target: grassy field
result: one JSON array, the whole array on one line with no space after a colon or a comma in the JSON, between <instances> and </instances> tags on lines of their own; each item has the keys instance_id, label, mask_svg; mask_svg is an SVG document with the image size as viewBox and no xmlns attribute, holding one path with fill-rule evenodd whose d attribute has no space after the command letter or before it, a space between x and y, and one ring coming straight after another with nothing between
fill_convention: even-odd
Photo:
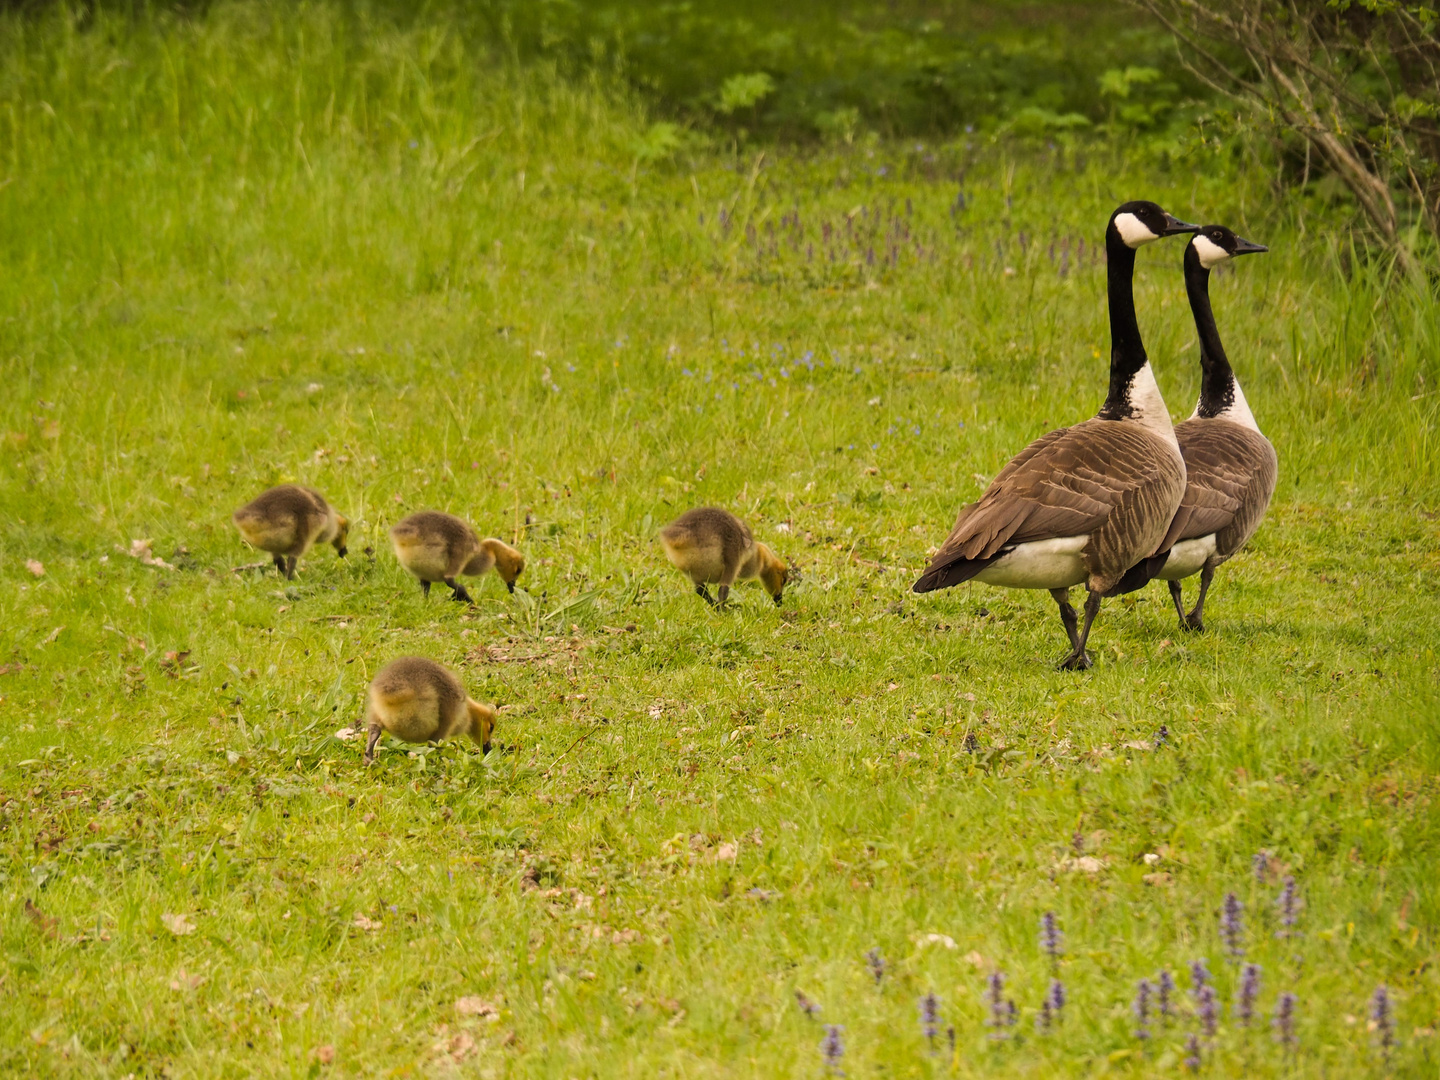
<instances>
[{"instance_id":1,"label":"grassy field","mask_svg":"<svg viewBox=\"0 0 1440 1080\"><path fill-rule=\"evenodd\" d=\"M738 151L692 143L660 158L644 107L612 87L498 62L442 27L334 11L217 4L203 20L0 21L0 900L0 1071L51 1076L821 1076L823 1024L843 1025L845 1076L1175 1074L1197 1025L1189 964L1207 957L1223 1009L1201 1067L1212 1076L1435 1076L1440 1015L1437 706L1440 310L1425 286L1387 278L1348 247L1343 218L1277 199L1266 176L1222 152L1167 164L1127 148L885 143ZM970 586L917 598L907 588L964 503L1031 437L1091 415L1105 394L1104 268L1095 248L1110 208L1137 196L1272 245L1212 284L1221 333L1282 468L1272 513L1248 550L1218 574L1203 636L1180 634L1162 586L1103 607L1088 674L1055 672L1064 637L1048 596ZM476 697L504 705L494 751L384 743L372 768L335 733L359 715L368 676L405 652L455 666ZM662 561L654 531L685 507L731 506L801 571L778 611L753 584L717 615ZM419 508L449 509L527 552L521 591L479 582L474 609L423 597L389 552L387 527ZM292 584L254 569L228 514L269 484L313 483L352 519L349 559L315 551ZM1139 254L1140 322L1174 416L1188 415L1199 380L1176 240ZM1137 981L1175 974L1174 1011L1137 1038ZM1217 920L1227 892L1243 904L1243 938L1228 951ZM993 1028L986 980L998 971L1019 1015ZM1234 1004L1248 962L1262 968L1252 1022ZM1036 1024L1052 976L1069 996L1058 1023ZM1270 1023L1284 992L1298 996L1292 1045ZM1048 910L1065 936L1053 962L1037 937ZM923 1036L918 1000L939 996L938 1036ZM1287 936L1278 901L1290 875L1300 902ZM1384 984L1392 1018L1373 1022L1370 997Z\"/></svg>"}]
</instances>

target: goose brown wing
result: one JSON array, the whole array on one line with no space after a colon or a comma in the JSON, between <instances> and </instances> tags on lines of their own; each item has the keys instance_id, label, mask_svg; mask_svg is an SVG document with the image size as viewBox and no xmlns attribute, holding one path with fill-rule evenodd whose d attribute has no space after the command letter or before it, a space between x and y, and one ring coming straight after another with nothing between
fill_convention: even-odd
<instances>
[{"instance_id":1,"label":"goose brown wing","mask_svg":"<svg viewBox=\"0 0 1440 1080\"><path fill-rule=\"evenodd\" d=\"M979 500L961 511L953 530L913 588L920 593L967 581L1010 547L1032 541L1096 533L1107 525L1116 509L1141 508L1143 490L1179 475L1178 464L1157 455L1154 437L1126 422L1095 419L1045 435L1028 446L1002 470Z\"/></svg>"},{"instance_id":2,"label":"goose brown wing","mask_svg":"<svg viewBox=\"0 0 1440 1080\"><path fill-rule=\"evenodd\" d=\"M1249 539L1263 518L1275 486L1278 468L1275 452L1269 441L1253 429L1224 419L1191 419L1177 426L1176 432L1187 467L1187 483L1181 506L1158 551L1165 551L1180 541L1216 534L1216 552L1223 555L1233 554Z\"/></svg>"}]
</instances>

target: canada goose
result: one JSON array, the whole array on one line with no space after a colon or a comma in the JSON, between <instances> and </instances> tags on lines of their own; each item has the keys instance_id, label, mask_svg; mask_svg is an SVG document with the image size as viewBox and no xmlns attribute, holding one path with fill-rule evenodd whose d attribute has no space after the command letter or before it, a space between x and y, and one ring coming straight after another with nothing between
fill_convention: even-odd
<instances>
[{"instance_id":1,"label":"canada goose","mask_svg":"<svg viewBox=\"0 0 1440 1080\"><path fill-rule=\"evenodd\" d=\"M320 493L308 488L287 484L269 489L252 501L234 512L232 519L245 541L254 547L272 554L275 567L288 579L293 579L297 561L314 543L331 543L341 558L347 554L348 519L336 513Z\"/></svg>"},{"instance_id":2,"label":"canada goose","mask_svg":"<svg viewBox=\"0 0 1440 1080\"><path fill-rule=\"evenodd\" d=\"M525 562L522 553L497 539L479 539L468 523L452 515L436 511L423 511L407 517L393 527L390 534L393 548L400 563L420 581L423 593L428 596L432 582L443 582L453 590L452 599L473 603L471 596L455 579L458 575L479 576L494 568L512 594L516 579L524 570Z\"/></svg>"},{"instance_id":3,"label":"canada goose","mask_svg":"<svg viewBox=\"0 0 1440 1080\"><path fill-rule=\"evenodd\" d=\"M726 604L730 588L736 581L758 578L777 606L781 605L789 573L787 565L764 544L755 541L748 526L729 511L712 506L688 511L662 529L659 538L669 561L692 580L697 594L713 607L722 607ZM718 582L718 599L711 596L706 586Z\"/></svg>"},{"instance_id":4,"label":"canada goose","mask_svg":"<svg viewBox=\"0 0 1440 1080\"><path fill-rule=\"evenodd\" d=\"M1187 481L1182 501L1155 555L1135 569L1145 576L1166 580L1182 629L1202 631L1205 598L1216 568L1237 553L1254 533L1264 517L1275 488L1279 463L1273 446L1260 431L1223 349L1207 292L1211 268L1230 257L1267 251L1267 247L1242 239L1225 226L1207 225L1187 245L1184 257L1185 281L1200 343L1201 389L1195 413L1174 429L1186 466ZM1179 581L1198 572L1201 576L1196 606L1186 615Z\"/></svg>"},{"instance_id":5,"label":"canada goose","mask_svg":"<svg viewBox=\"0 0 1440 1080\"><path fill-rule=\"evenodd\" d=\"M441 740L466 733L488 754L497 717L497 709L471 699L457 676L436 662L422 657L407 656L396 659L379 671L369 686L367 709L368 735L364 756L366 765L373 761L375 746L383 731L406 742L416 743Z\"/></svg>"},{"instance_id":6,"label":"canada goose","mask_svg":"<svg viewBox=\"0 0 1440 1080\"><path fill-rule=\"evenodd\" d=\"M913 588L919 594L972 580L1010 588L1048 589L1055 600L1072 647L1059 666L1073 670L1091 666L1085 645L1103 596L1110 595L1129 567L1154 550L1179 504L1184 488L1184 468L1174 431L1143 346L1134 309L1132 282L1136 248L1165 236L1198 231L1149 201L1134 201L1116 208L1106 228L1109 313L1112 342L1109 393L1096 418L1041 436L1007 464L978 501L961 510L956 525ZM1082 628L1069 601L1069 588L1084 582L1088 591Z\"/></svg>"}]
</instances>

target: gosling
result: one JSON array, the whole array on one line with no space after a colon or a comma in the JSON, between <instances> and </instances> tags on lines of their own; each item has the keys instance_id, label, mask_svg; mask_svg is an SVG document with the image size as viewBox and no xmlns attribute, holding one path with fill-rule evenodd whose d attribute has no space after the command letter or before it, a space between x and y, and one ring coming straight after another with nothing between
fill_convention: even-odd
<instances>
[{"instance_id":1,"label":"gosling","mask_svg":"<svg viewBox=\"0 0 1440 1080\"><path fill-rule=\"evenodd\" d=\"M749 527L734 515L721 508L706 507L688 511L660 531L660 541L670 562L690 578L697 594L713 607L720 608L726 604L731 586L738 580L758 579L777 606L781 605L789 574L788 566L764 544L755 541ZM718 583L718 599L711 596L706 585Z\"/></svg>"},{"instance_id":2,"label":"gosling","mask_svg":"<svg viewBox=\"0 0 1440 1080\"><path fill-rule=\"evenodd\" d=\"M437 511L423 511L407 517L393 527L390 534L393 547L399 562L419 580L423 593L428 597L432 582L442 582L452 589L452 599L473 604L473 599L463 586L455 580L458 575L480 576L494 569L513 595L516 580L525 568L525 560L520 552L495 538L479 539L470 525L458 517Z\"/></svg>"},{"instance_id":3,"label":"gosling","mask_svg":"<svg viewBox=\"0 0 1440 1080\"><path fill-rule=\"evenodd\" d=\"M271 488L233 514L232 519L245 541L254 547L272 554L275 567L288 580L294 579L297 560L316 543L330 543L341 558L347 555L348 520L336 512L320 494L312 489L288 484Z\"/></svg>"},{"instance_id":4,"label":"gosling","mask_svg":"<svg viewBox=\"0 0 1440 1080\"><path fill-rule=\"evenodd\" d=\"M373 762L375 747L383 731L409 743L433 742L467 733L488 755L497 718L497 709L470 699L458 677L441 665L427 658L408 656L394 660L377 673L369 686L367 712L368 736L364 754L365 765Z\"/></svg>"}]
</instances>

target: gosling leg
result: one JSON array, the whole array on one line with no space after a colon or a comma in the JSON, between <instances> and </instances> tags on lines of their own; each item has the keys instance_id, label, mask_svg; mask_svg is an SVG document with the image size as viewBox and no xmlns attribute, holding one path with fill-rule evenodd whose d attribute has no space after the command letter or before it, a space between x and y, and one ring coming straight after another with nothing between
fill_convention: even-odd
<instances>
[{"instance_id":1,"label":"gosling leg","mask_svg":"<svg viewBox=\"0 0 1440 1080\"><path fill-rule=\"evenodd\" d=\"M717 606L715 600L709 592L707 586L703 583L697 583L695 586L695 592L712 608Z\"/></svg>"},{"instance_id":2,"label":"gosling leg","mask_svg":"<svg viewBox=\"0 0 1440 1080\"><path fill-rule=\"evenodd\" d=\"M444 583L452 589L453 593L451 599L462 602L473 604L473 599L462 584L458 583L453 577L444 578Z\"/></svg>"},{"instance_id":3,"label":"gosling leg","mask_svg":"<svg viewBox=\"0 0 1440 1080\"><path fill-rule=\"evenodd\" d=\"M364 755L364 764L368 765L374 762L374 749L381 735L383 730L379 724L372 723L369 727L368 732L368 738Z\"/></svg>"},{"instance_id":4,"label":"gosling leg","mask_svg":"<svg viewBox=\"0 0 1440 1080\"><path fill-rule=\"evenodd\" d=\"M718 586L717 593L717 602L715 606L718 608L723 608L727 605L730 588L729 584L722 583Z\"/></svg>"},{"instance_id":5,"label":"gosling leg","mask_svg":"<svg viewBox=\"0 0 1440 1080\"><path fill-rule=\"evenodd\" d=\"M273 555L273 561L274 565L278 572L283 576L286 572L286 562L284 557L280 555Z\"/></svg>"},{"instance_id":6,"label":"gosling leg","mask_svg":"<svg viewBox=\"0 0 1440 1080\"><path fill-rule=\"evenodd\" d=\"M431 582L421 579L420 584L423 596L428 600L429 594L430 594Z\"/></svg>"},{"instance_id":7,"label":"gosling leg","mask_svg":"<svg viewBox=\"0 0 1440 1080\"><path fill-rule=\"evenodd\" d=\"M298 561L296 556L289 556L286 561L286 566L285 575L287 580L294 580L296 566Z\"/></svg>"}]
</instances>

